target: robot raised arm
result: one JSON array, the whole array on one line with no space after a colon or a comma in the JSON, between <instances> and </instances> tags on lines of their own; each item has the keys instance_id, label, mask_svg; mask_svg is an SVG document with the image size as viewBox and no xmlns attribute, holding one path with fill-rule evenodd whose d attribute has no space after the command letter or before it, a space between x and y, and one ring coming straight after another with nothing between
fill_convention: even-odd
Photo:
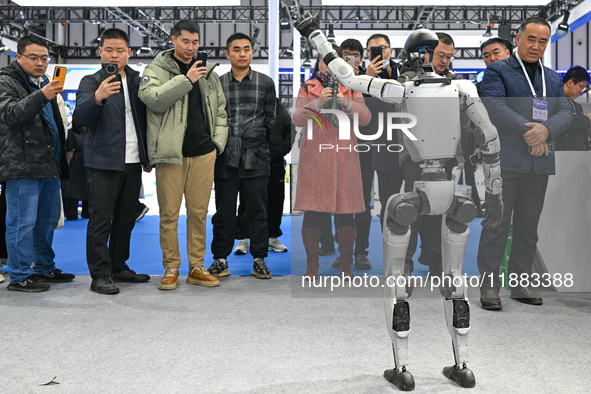
<instances>
[{"instance_id":1,"label":"robot raised arm","mask_svg":"<svg viewBox=\"0 0 591 394\"><path fill-rule=\"evenodd\" d=\"M341 58L336 53L319 27L319 20L308 13L297 18L294 23L294 27L305 37L318 52L327 66L331 74L335 76L342 85L356 91L373 96L386 102L395 103L399 103L403 100L405 91L404 86L394 80L386 80L363 75L359 76L354 74L353 68Z\"/></svg>"}]
</instances>

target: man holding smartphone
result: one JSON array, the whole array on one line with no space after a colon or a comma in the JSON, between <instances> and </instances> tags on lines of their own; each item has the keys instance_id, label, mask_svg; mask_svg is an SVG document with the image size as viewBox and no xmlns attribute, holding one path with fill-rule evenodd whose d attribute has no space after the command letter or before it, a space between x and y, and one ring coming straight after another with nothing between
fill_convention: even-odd
<instances>
[{"instance_id":1,"label":"man holding smartphone","mask_svg":"<svg viewBox=\"0 0 591 394\"><path fill-rule=\"evenodd\" d=\"M138 98L140 74L127 65L131 53L128 34L118 28L109 28L102 33L99 52L103 65L99 71L82 79L77 94L77 105L74 115L77 124L88 129L84 150L90 217L87 230L87 261L92 279L91 290L101 294L115 294L120 291L114 282L142 283L151 279L148 275L135 273L126 263L129 257L131 232L135 224L137 203L141 182L142 166L145 171L151 171L146 149L146 117L145 106Z\"/></svg>"},{"instance_id":2,"label":"man holding smartphone","mask_svg":"<svg viewBox=\"0 0 591 394\"><path fill-rule=\"evenodd\" d=\"M224 151L228 134L225 96L217 74L213 72L214 64L204 62L204 58L199 56L199 27L194 21L179 21L172 29L172 42L175 48L160 53L144 71L140 89L140 98L145 102L148 109L148 150L151 162L156 168L156 184L160 215L160 240L163 256L164 275L158 289L167 290L175 289L179 282L180 253L177 232L180 206L184 194L187 213L187 251L189 262L188 283L209 287L220 285L219 280L208 272L203 266L206 247L206 219L213 180L216 157Z\"/></svg>"},{"instance_id":3,"label":"man holding smartphone","mask_svg":"<svg viewBox=\"0 0 591 394\"><path fill-rule=\"evenodd\" d=\"M53 233L60 217L60 178L69 179L69 170L66 158L64 125L57 98L64 88L55 81L50 82L45 74L49 61L47 43L34 36L24 36L17 42L17 60L0 71L0 182L4 182L3 187L6 199L6 242L10 283L7 290L33 293L48 290L50 286L43 282L68 282L74 280L74 275L64 273L56 268L54 260L55 254L52 248Z\"/></svg>"},{"instance_id":4,"label":"man holding smartphone","mask_svg":"<svg viewBox=\"0 0 591 394\"><path fill-rule=\"evenodd\" d=\"M341 43L340 47L343 52L343 56L344 60L352 66L354 70L355 75L365 74L365 70L361 66L363 55L364 50L362 44L358 40L354 39L346 39Z\"/></svg>"}]
</instances>

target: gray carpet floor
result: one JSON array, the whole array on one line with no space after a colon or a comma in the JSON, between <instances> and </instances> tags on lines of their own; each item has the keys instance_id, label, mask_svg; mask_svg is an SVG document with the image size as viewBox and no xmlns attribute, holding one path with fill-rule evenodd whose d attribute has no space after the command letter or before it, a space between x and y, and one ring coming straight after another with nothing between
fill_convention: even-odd
<instances>
[{"instance_id":1,"label":"gray carpet floor","mask_svg":"<svg viewBox=\"0 0 591 394\"><path fill-rule=\"evenodd\" d=\"M265 281L247 277L224 277L219 288L206 288L186 284L183 276L178 290L165 292L157 290L158 276L146 284L121 284L121 294L113 296L99 295L89 291L89 276L78 276L71 284L54 284L48 292L34 294L9 292L6 288L8 281L0 285L0 321L2 325L2 347L0 361L0 392L5 393L315 393L389 393L397 390L382 378L383 370L392 366L391 348L384 321L383 301L378 297L335 297L321 290L304 297L294 293L298 278L278 277ZM591 295L544 292L544 306L527 306L510 299L507 291L502 292L504 309L500 312L483 311L479 306L477 289L471 289L472 329L470 333L470 365L477 379L476 389L464 390L446 379L441 372L444 366L454 364L440 296L424 288L415 290L411 302L410 370L414 375L418 393L488 392L493 393L535 393L588 392L591 384ZM55 378L56 384L41 386Z\"/></svg>"}]
</instances>

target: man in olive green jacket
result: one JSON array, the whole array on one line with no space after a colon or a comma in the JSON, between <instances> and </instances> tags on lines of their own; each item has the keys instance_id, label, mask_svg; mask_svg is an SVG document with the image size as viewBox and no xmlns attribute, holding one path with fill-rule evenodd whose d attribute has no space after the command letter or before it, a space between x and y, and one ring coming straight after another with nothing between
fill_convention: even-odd
<instances>
[{"instance_id":1,"label":"man in olive green jacket","mask_svg":"<svg viewBox=\"0 0 591 394\"><path fill-rule=\"evenodd\" d=\"M213 72L214 65L206 64L194 58L199 46L199 26L192 21L182 21L173 26L172 39L175 49L161 52L144 71L138 96L146 105L148 110L147 139L150 163L156 167L156 183L160 214L160 242L163 254L164 276L159 285L159 289L175 289L178 284L180 257L177 232L179 211L184 193L187 213L187 244L189 264L189 272L187 282L204 286L219 286L219 280L210 274L203 266L206 243L206 219L213 178L216 156L223 152L228 136L228 130L225 97L217 74Z\"/></svg>"}]
</instances>

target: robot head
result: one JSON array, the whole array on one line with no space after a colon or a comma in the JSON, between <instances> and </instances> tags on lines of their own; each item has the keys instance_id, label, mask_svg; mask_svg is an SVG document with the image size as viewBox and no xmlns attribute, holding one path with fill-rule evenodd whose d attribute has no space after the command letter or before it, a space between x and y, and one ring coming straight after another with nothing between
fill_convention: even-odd
<instances>
[{"instance_id":1,"label":"robot head","mask_svg":"<svg viewBox=\"0 0 591 394\"><path fill-rule=\"evenodd\" d=\"M409 58L411 54L417 52L421 55L433 52L435 48L439 45L439 39L435 32L428 29L419 29L410 34L406 41L404 48Z\"/></svg>"}]
</instances>

